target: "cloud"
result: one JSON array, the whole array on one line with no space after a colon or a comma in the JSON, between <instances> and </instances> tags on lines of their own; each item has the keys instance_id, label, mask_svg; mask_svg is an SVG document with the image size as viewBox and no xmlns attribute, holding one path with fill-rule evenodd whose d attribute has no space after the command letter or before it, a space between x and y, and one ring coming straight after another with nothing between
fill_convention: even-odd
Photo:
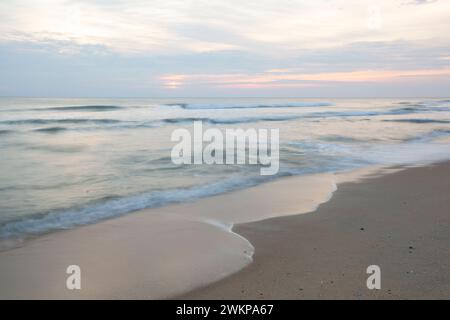
<instances>
[{"instance_id":1,"label":"cloud","mask_svg":"<svg viewBox=\"0 0 450 320\"><path fill-rule=\"evenodd\" d=\"M322 83L339 82L386 82L410 78L450 76L450 67L437 69L401 70L366 70L335 72L309 73L299 73L294 70L273 73L269 71L264 73L256 74L184 74L166 75L160 78L164 87L173 89L181 87L185 85L197 85L231 88L266 88L318 86Z\"/></svg>"},{"instance_id":2,"label":"cloud","mask_svg":"<svg viewBox=\"0 0 450 320\"><path fill-rule=\"evenodd\" d=\"M163 53L222 51L233 49L256 52L276 47L279 56L290 55L294 51L307 49L336 47L359 41L391 41L401 39L408 41L432 39L437 42L447 41L446 32L450 27L449 11L450 3L445 1L429 7L425 10L412 6L400 8L404 0L385 0L377 2L377 11L383 24L375 28L370 28L373 17L372 2L359 0L275 1L206 0L188 1L175 0L157 1L134 0L130 1L106 1L102 0L86 1L51 0L3 0L0 4L0 41L12 40L15 32L26 34L35 41L49 39L71 41L77 44L101 45L122 53ZM420 5L431 2L423 0L413 2Z\"/></svg>"},{"instance_id":3,"label":"cloud","mask_svg":"<svg viewBox=\"0 0 450 320\"><path fill-rule=\"evenodd\" d=\"M434 3L438 1L436 0L414 0L407 3L409 5L420 5Z\"/></svg>"},{"instance_id":4,"label":"cloud","mask_svg":"<svg viewBox=\"0 0 450 320\"><path fill-rule=\"evenodd\" d=\"M0 5L0 30L1 68L0 81L9 85L1 87L4 93L52 91L52 86L62 92L116 94L130 95L173 94L229 94L239 90L277 94L281 92L297 93L297 89L311 90L333 84L345 86L367 83L429 79L446 76L438 72L449 67L448 53L450 49L450 1L379 0L317 0L313 1L297 0L164 0L1 0ZM26 86L21 86L20 77L27 79ZM16 85L9 83L11 77L16 79Z\"/></svg>"}]
</instances>

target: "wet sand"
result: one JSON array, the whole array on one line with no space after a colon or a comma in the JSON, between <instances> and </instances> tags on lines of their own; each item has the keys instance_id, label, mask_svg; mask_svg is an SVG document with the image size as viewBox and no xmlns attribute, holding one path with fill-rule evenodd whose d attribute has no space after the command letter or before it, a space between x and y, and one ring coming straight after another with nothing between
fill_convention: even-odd
<instances>
[{"instance_id":1,"label":"wet sand","mask_svg":"<svg viewBox=\"0 0 450 320\"><path fill-rule=\"evenodd\" d=\"M0 252L0 299L155 299L168 298L221 279L240 270L251 263L254 248L248 240L230 230L234 223L261 220L270 217L314 211L319 204L328 200L335 189L334 177L331 173L287 178L243 190L186 203L139 211L114 219L65 231L48 234L26 242L20 247ZM66 270L69 265L78 265L81 269L81 290L67 290L66 285Z\"/></svg>"},{"instance_id":2,"label":"wet sand","mask_svg":"<svg viewBox=\"0 0 450 320\"><path fill-rule=\"evenodd\" d=\"M276 218L237 226L233 229L250 241L255 247L254 262L243 270L223 280L179 297L185 299L450 299L450 162L425 167L411 168L381 177L370 178L354 183L340 184L331 201L321 205L317 211L310 214ZM370 265L378 265L381 269L381 290L368 290L366 286L366 268Z\"/></svg>"}]
</instances>

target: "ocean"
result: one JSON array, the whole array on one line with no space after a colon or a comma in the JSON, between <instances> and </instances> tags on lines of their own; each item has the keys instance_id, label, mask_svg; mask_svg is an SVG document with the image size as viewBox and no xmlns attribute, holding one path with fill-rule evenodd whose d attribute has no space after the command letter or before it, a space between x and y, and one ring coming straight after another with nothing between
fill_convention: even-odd
<instances>
[{"instance_id":1,"label":"ocean","mask_svg":"<svg viewBox=\"0 0 450 320\"><path fill-rule=\"evenodd\" d=\"M245 188L283 177L328 172L338 172L372 166L385 166L421 164L450 159L450 99L326 99L240 98L94 99L23 98L0 98L0 239L25 238L58 230L71 228L126 214L141 209L188 201ZM177 165L171 162L171 149L175 143L170 140L173 129L184 128L192 130L194 120L202 120L205 128L255 128L280 129L280 170L275 176L260 176L260 167L252 165Z\"/></svg>"}]
</instances>

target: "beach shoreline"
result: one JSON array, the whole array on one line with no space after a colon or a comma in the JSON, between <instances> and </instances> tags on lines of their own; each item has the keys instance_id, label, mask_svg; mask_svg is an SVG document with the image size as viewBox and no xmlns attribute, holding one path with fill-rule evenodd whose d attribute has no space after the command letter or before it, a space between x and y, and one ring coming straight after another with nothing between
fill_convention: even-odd
<instances>
[{"instance_id":1,"label":"beach shoreline","mask_svg":"<svg viewBox=\"0 0 450 320\"><path fill-rule=\"evenodd\" d=\"M364 186L376 181L405 172L416 172L438 167L447 173L450 163L402 170L398 173L386 175L401 168L385 170L378 168L366 169L338 175L326 174L285 178L247 189L176 205L143 210L121 217L69 230L41 236L28 242L17 248L0 252L0 297L6 299L53 299L157 299L178 297L192 299L225 298L229 299L266 298L341 298L330 293L312 294L313 283L329 265L325 260L320 268L314 267L316 274L302 274L298 279L310 278L310 282L297 289L304 295L293 294L288 283L274 291L273 274L296 274L290 268L302 269L297 256L283 256L285 264L274 269L269 266L281 260L269 254L278 252L279 247L266 242L280 235L266 233L274 228L282 235L289 234L291 226L308 221L325 207L331 206L331 213L327 221L338 218L333 191L352 199L354 191L347 190L349 185ZM81 265L83 289L72 291L65 289L66 267L73 264ZM297 243L294 247L303 250L308 243L298 243L289 237L282 240L288 244ZM245 282L249 274L252 282L259 283L263 287L255 287ZM288 223L277 224L279 220L288 219ZM342 230L341 238L346 238L346 231ZM367 297L362 294L351 297L362 298ZM322 222L315 222L313 230ZM305 294L310 286L311 295ZM365 273L361 270L359 276L364 277ZM392 291L387 298L393 298ZM336 183L340 186L336 192Z\"/></svg>"},{"instance_id":2,"label":"beach shoreline","mask_svg":"<svg viewBox=\"0 0 450 320\"><path fill-rule=\"evenodd\" d=\"M385 175L371 177L355 182L345 182L341 184L331 200L321 205L313 214L281 217L235 226L235 231L248 239L256 248L253 263L230 277L178 297L180 299L377 299L450 299L450 261L448 254L448 244L450 240L450 193L450 162L401 169ZM369 265L378 265L381 270L381 290L369 290L366 286L368 275L366 271Z\"/></svg>"},{"instance_id":3,"label":"beach shoreline","mask_svg":"<svg viewBox=\"0 0 450 320\"><path fill-rule=\"evenodd\" d=\"M0 298L37 299L114 299L157 299L168 298L221 279L240 270L251 263L254 248L248 240L231 230L233 225L283 215L311 212L322 202L328 201L335 189L333 174L324 174L288 177L245 189L183 203L141 210L119 217L71 229L45 234L26 241L18 247L0 251ZM79 265L84 285L81 290L70 291L66 289L66 268L70 265ZM302 190L302 196L297 198L285 190Z\"/></svg>"}]
</instances>

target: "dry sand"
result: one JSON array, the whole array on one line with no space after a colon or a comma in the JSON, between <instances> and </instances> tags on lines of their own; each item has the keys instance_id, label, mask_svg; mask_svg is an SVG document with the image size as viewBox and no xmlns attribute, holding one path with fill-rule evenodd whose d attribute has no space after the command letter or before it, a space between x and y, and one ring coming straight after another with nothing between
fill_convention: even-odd
<instances>
[{"instance_id":1,"label":"dry sand","mask_svg":"<svg viewBox=\"0 0 450 320\"><path fill-rule=\"evenodd\" d=\"M253 263L240 272L207 287L199 289L181 297L186 299L450 299L450 163L445 163L426 167L410 169L356 183L346 183L339 186L331 201L322 205L313 214L284 217L236 226L234 230L249 240L256 248ZM381 290L368 290L366 286L366 268L370 265L378 265L381 269Z\"/></svg>"}]
</instances>

